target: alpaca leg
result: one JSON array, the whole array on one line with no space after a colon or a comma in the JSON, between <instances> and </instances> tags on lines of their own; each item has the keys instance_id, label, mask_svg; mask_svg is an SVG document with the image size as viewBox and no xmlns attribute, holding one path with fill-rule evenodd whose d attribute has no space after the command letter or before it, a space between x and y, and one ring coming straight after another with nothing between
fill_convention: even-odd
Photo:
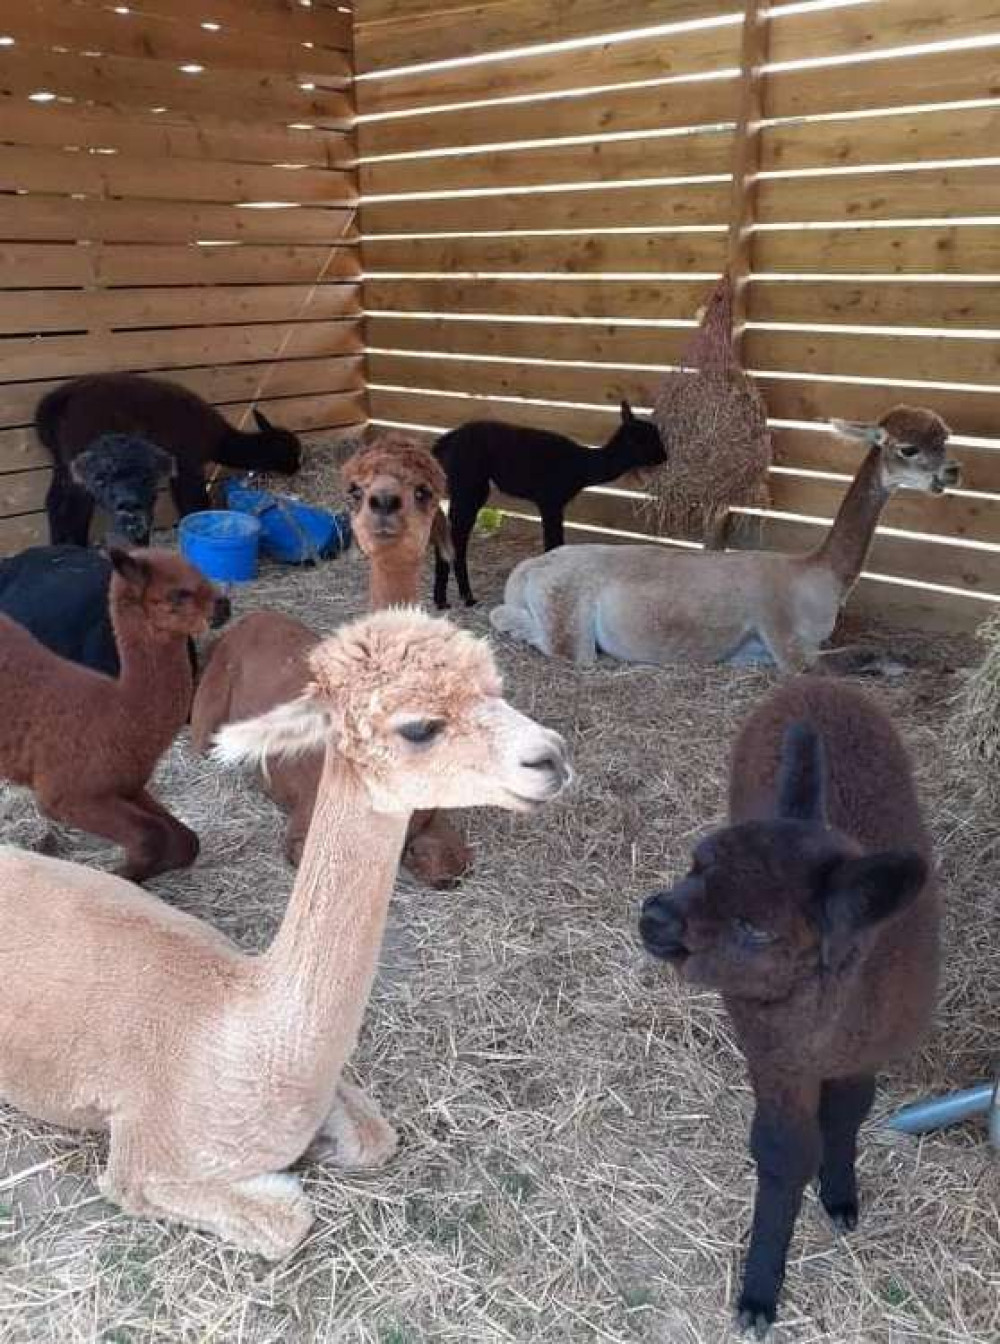
<instances>
[{"instance_id":1,"label":"alpaca leg","mask_svg":"<svg viewBox=\"0 0 1000 1344\"><path fill-rule=\"evenodd\" d=\"M51 544L72 544L88 546L90 526L95 507L93 499L85 489L72 480L68 468L63 464L56 464L45 502L49 523Z\"/></svg>"},{"instance_id":2,"label":"alpaca leg","mask_svg":"<svg viewBox=\"0 0 1000 1344\"><path fill-rule=\"evenodd\" d=\"M450 572L450 565L448 561L439 551L435 549L435 564L433 598L436 608L440 610L445 610L449 607L447 594Z\"/></svg>"},{"instance_id":3,"label":"alpaca leg","mask_svg":"<svg viewBox=\"0 0 1000 1344\"><path fill-rule=\"evenodd\" d=\"M398 1146L398 1136L382 1115L377 1103L359 1088L342 1079L338 1082L335 1101L308 1153L313 1158L328 1161L346 1169L376 1168L385 1164L394 1154Z\"/></svg>"},{"instance_id":4,"label":"alpaca leg","mask_svg":"<svg viewBox=\"0 0 1000 1344\"><path fill-rule=\"evenodd\" d=\"M120 876L138 883L169 869L171 865L163 860L169 848L167 830L162 821L136 802L118 797L72 798L40 798L39 801L45 813L52 819L116 842L125 849L125 863L117 870Z\"/></svg>"},{"instance_id":5,"label":"alpaca leg","mask_svg":"<svg viewBox=\"0 0 1000 1344\"><path fill-rule=\"evenodd\" d=\"M543 549L547 552L564 545L564 528L563 505L545 506L541 508L541 518L543 534Z\"/></svg>"},{"instance_id":6,"label":"alpaca leg","mask_svg":"<svg viewBox=\"0 0 1000 1344\"><path fill-rule=\"evenodd\" d=\"M814 642L802 638L795 629L791 620L782 612L759 624L758 632L779 670L786 675L805 672L812 668L818 658L818 650Z\"/></svg>"},{"instance_id":7,"label":"alpaca leg","mask_svg":"<svg viewBox=\"0 0 1000 1344\"><path fill-rule=\"evenodd\" d=\"M192 513L209 509L211 504L201 465L184 463L177 459L178 467L176 476L171 479L171 493L180 518Z\"/></svg>"},{"instance_id":8,"label":"alpaca leg","mask_svg":"<svg viewBox=\"0 0 1000 1344\"><path fill-rule=\"evenodd\" d=\"M171 869L179 869L191 866L197 858L200 851L200 841L196 833L181 822L149 793L144 790L137 796L135 801L150 814L164 825L168 838L168 849L165 859L170 862Z\"/></svg>"},{"instance_id":9,"label":"alpaca leg","mask_svg":"<svg viewBox=\"0 0 1000 1344\"><path fill-rule=\"evenodd\" d=\"M460 594L468 607L476 604L469 579L467 561L468 545L479 511L486 503L489 497L489 486L488 482L458 500L453 498L449 518L454 554L454 571Z\"/></svg>"},{"instance_id":10,"label":"alpaca leg","mask_svg":"<svg viewBox=\"0 0 1000 1344\"><path fill-rule=\"evenodd\" d=\"M869 1075L853 1078L829 1080L822 1084L820 1104L820 1124L823 1142L823 1152L820 1173L820 1198L833 1223L842 1231L852 1231L857 1225L859 1208L855 1167L857 1152L857 1137L860 1126L871 1109L875 1093L875 1079Z\"/></svg>"}]
</instances>

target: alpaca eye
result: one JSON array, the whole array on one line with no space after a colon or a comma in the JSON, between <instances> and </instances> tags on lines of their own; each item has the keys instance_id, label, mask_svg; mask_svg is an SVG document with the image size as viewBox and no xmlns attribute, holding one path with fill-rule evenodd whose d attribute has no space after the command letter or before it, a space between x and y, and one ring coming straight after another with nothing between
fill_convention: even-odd
<instances>
[{"instance_id":1,"label":"alpaca eye","mask_svg":"<svg viewBox=\"0 0 1000 1344\"><path fill-rule=\"evenodd\" d=\"M444 720L429 719L427 720L417 720L400 725L396 731L404 740L416 744L427 744L440 734L444 727Z\"/></svg>"},{"instance_id":2,"label":"alpaca eye","mask_svg":"<svg viewBox=\"0 0 1000 1344\"><path fill-rule=\"evenodd\" d=\"M363 493L359 485L354 484L349 487L347 493L347 498L350 505L354 507L360 507L363 499Z\"/></svg>"},{"instance_id":3,"label":"alpaca eye","mask_svg":"<svg viewBox=\"0 0 1000 1344\"><path fill-rule=\"evenodd\" d=\"M432 497L432 491L425 485L416 486L414 493L415 501L420 504L424 504L430 501Z\"/></svg>"},{"instance_id":4,"label":"alpaca eye","mask_svg":"<svg viewBox=\"0 0 1000 1344\"><path fill-rule=\"evenodd\" d=\"M169 600L175 604L191 600L195 597L194 591L187 588L180 588L172 590L169 594Z\"/></svg>"},{"instance_id":5,"label":"alpaca eye","mask_svg":"<svg viewBox=\"0 0 1000 1344\"><path fill-rule=\"evenodd\" d=\"M743 943L751 947L762 947L775 942L775 935L768 931L760 929L743 919L738 919L735 923L740 939Z\"/></svg>"},{"instance_id":6,"label":"alpaca eye","mask_svg":"<svg viewBox=\"0 0 1000 1344\"><path fill-rule=\"evenodd\" d=\"M899 445L898 452L899 456L905 459L913 459L918 455L919 451L918 447L910 444Z\"/></svg>"}]
</instances>

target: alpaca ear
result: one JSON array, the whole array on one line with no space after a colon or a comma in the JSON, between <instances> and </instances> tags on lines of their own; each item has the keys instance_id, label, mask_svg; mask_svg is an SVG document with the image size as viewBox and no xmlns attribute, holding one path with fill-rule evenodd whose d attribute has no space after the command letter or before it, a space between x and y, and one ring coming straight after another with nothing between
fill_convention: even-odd
<instances>
[{"instance_id":1,"label":"alpaca ear","mask_svg":"<svg viewBox=\"0 0 1000 1344\"><path fill-rule=\"evenodd\" d=\"M869 446L883 446L888 440L888 433L882 425L871 423L853 421L833 418L829 422L836 432L853 440L862 442Z\"/></svg>"},{"instance_id":2,"label":"alpaca ear","mask_svg":"<svg viewBox=\"0 0 1000 1344\"><path fill-rule=\"evenodd\" d=\"M177 460L173 455L158 447L150 444L150 460L154 471L157 476L166 479L171 479L177 477L178 467Z\"/></svg>"},{"instance_id":3,"label":"alpaca ear","mask_svg":"<svg viewBox=\"0 0 1000 1344\"><path fill-rule=\"evenodd\" d=\"M311 686L304 694L259 716L226 725L215 736L211 757L222 765L247 765L263 769L268 756L295 758L326 747L335 729L334 716L330 704L319 699L315 686Z\"/></svg>"},{"instance_id":4,"label":"alpaca ear","mask_svg":"<svg viewBox=\"0 0 1000 1344\"><path fill-rule=\"evenodd\" d=\"M857 931L874 925L897 913L913 902L928 880L928 865L916 851L888 851L839 861L825 871L821 880L821 897L827 924L834 927L838 925Z\"/></svg>"},{"instance_id":5,"label":"alpaca ear","mask_svg":"<svg viewBox=\"0 0 1000 1344\"><path fill-rule=\"evenodd\" d=\"M253 416L258 429L263 432L271 431L273 426L264 413L255 407L253 410Z\"/></svg>"},{"instance_id":6,"label":"alpaca ear","mask_svg":"<svg viewBox=\"0 0 1000 1344\"><path fill-rule=\"evenodd\" d=\"M628 401L623 399L620 403L620 412L623 423L630 423L636 418Z\"/></svg>"},{"instance_id":7,"label":"alpaca ear","mask_svg":"<svg viewBox=\"0 0 1000 1344\"><path fill-rule=\"evenodd\" d=\"M821 738L811 724L801 721L790 724L786 729L783 740L777 792L777 815L779 819L825 822L825 755Z\"/></svg>"},{"instance_id":8,"label":"alpaca ear","mask_svg":"<svg viewBox=\"0 0 1000 1344\"><path fill-rule=\"evenodd\" d=\"M151 570L147 562L135 553L110 544L107 548L107 554L115 571L131 587L137 589L140 593L144 592L151 578Z\"/></svg>"},{"instance_id":9,"label":"alpaca ear","mask_svg":"<svg viewBox=\"0 0 1000 1344\"><path fill-rule=\"evenodd\" d=\"M70 476L74 482L89 489L89 474L101 454L97 453L92 448L75 455L70 461Z\"/></svg>"},{"instance_id":10,"label":"alpaca ear","mask_svg":"<svg viewBox=\"0 0 1000 1344\"><path fill-rule=\"evenodd\" d=\"M454 561L454 552L449 523L444 512L439 506L435 511L431 526L430 539L431 543L442 557L450 561Z\"/></svg>"}]
</instances>

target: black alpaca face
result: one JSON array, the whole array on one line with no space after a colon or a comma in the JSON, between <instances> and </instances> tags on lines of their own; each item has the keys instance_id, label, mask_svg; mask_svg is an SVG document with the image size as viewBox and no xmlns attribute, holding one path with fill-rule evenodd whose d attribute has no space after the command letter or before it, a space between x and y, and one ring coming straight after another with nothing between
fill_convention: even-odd
<instances>
[{"instance_id":1,"label":"black alpaca face","mask_svg":"<svg viewBox=\"0 0 1000 1344\"><path fill-rule=\"evenodd\" d=\"M873 925L891 916L915 898L927 877L925 862L913 852L862 855L858 847L826 824L823 797L825 774L819 738L804 725L793 725L786 735L775 818L741 823L717 831L696 846L690 871L674 887L654 893L643 904L639 932L649 952L673 964L686 979L741 999L771 1001L788 997L796 988L841 965Z\"/></svg>"},{"instance_id":2,"label":"black alpaca face","mask_svg":"<svg viewBox=\"0 0 1000 1344\"><path fill-rule=\"evenodd\" d=\"M646 468L659 466L667 461L667 453L657 426L651 421L642 419L636 416L627 401L622 401L621 406L622 424L616 435L620 446L624 448L636 468Z\"/></svg>"},{"instance_id":3,"label":"black alpaca face","mask_svg":"<svg viewBox=\"0 0 1000 1344\"><path fill-rule=\"evenodd\" d=\"M174 459L158 447L141 438L128 435L105 435L72 460L71 471L76 482L84 487L110 519L110 535L132 545L147 545L151 531L157 491L162 480L174 473Z\"/></svg>"},{"instance_id":4,"label":"black alpaca face","mask_svg":"<svg viewBox=\"0 0 1000 1344\"><path fill-rule=\"evenodd\" d=\"M294 475L301 467L301 444L298 436L291 431L275 427L263 413L255 408L253 412L254 419L260 434L260 448L261 462L260 471L271 471L286 475Z\"/></svg>"}]
</instances>

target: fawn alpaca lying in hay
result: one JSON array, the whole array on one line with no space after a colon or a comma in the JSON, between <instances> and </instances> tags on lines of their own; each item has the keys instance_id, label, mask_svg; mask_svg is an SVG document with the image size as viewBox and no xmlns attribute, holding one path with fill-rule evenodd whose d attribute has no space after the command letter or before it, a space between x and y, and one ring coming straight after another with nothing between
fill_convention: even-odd
<instances>
[{"instance_id":1,"label":"fawn alpaca lying in hay","mask_svg":"<svg viewBox=\"0 0 1000 1344\"><path fill-rule=\"evenodd\" d=\"M0 700L6 709L0 729L0 778L31 788L47 817L118 842L126 850L121 875L138 881L193 863L198 853L198 838L150 795L146 788L158 761L186 721L194 685L187 640L207 630L215 608L215 591L190 564L169 552L109 550L113 571L109 602L122 672L117 680L58 657L7 616L0 616Z\"/></svg>"},{"instance_id":2,"label":"fawn alpaca lying in hay","mask_svg":"<svg viewBox=\"0 0 1000 1344\"><path fill-rule=\"evenodd\" d=\"M442 471L429 453L404 436L386 434L348 459L341 469L351 511L354 536L371 563L369 601L372 608L418 603L422 565L430 540L445 521L439 506L446 487ZM254 612L236 624L213 649L191 707L192 740L196 750L206 751L213 733L224 723L258 714L299 694L308 682L308 654L321 637L302 623L280 612ZM458 832L445 818L423 809L412 817L403 863L416 877L438 887L450 884L467 871L472 857ZM309 826L322 766L322 755L319 751L265 764L264 788L287 814L286 857L297 866Z\"/></svg>"},{"instance_id":3,"label":"fawn alpaca lying in hay","mask_svg":"<svg viewBox=\"0 0 1000 1344\"><path fill-rule=\"evenodd\" d=\"M720 992L749 1067L756 1103L750 1142L759 1177L752 1233L738 1310L741 1323L763 1337L776 1314L790 1240L805 1186L818 1173L821 1201L836 1226L849 1232L859 1219L855 1162L858 1130L873 1102L876 1071L912 1050L931 1018L937 986L939 901L930 869L931 852L906 751L886 714L858 690L827 679L798 678L777 690L750 716L736 744L730 775L730 824L698 844L689 874L673 887L647 898L639 925L648 950L675 965L686 980Z\"/></svg>"},{"instance_id":4,"label":"fawn alpaca lying in hay","mask_svg":"<svg viewBox=\"0 0 1000 1344\"><path fill-rule=\"evenodd\" d=\"M239 431L203 398L174 382L130 373L109 373L75 378L44 395L36 410L36 431L42 444L52 453L55 471L46 501L52 542L86 545L95 502L90 490L95 482L117 481L119 489L133 485L136 473L149 470L148 446L133 464L128 458L137 441L148 440L172 458L171 490L179 516L211 507L203 473L207 461L245 470L294 474L300 466L301 446L296 434L273 426L261 411L253 410L258 432Z\"/></svg>"},{"instance_id":5,"label":"fawn alpaca lying in hay","mask_svg":"<svg viewBox=\"0 0 1000 1344\"><path fill-rule=\"evenodd\" d=\"M932 410L896 407L874 425L833 422L842 433L870 447L823 543L811 553L787 554L760 551L686 552L656 545L574 545L518 564L507 580L504 603L490 613L493 628L533 644L545 654L589 664L600 651L620 660L648 664L771 661L783 672L804 671L815 663L860 575L881 514L894 491L903 487L937 495L959 483L959 466L946 458L948 428Z\"/></svg>"},{"instance_id":6,"label":"fawn alpaca lying in hay","mask_svg":"<svg viewBox=\"0 0 1000 1344\"><path fill-rule=\"evenodd\" d=\"M291 898L275 941L263 955L245 955L216 929L109 875L7 847L0 850L0 921L3 927L3 974L0 978L0 1096L42 1120L75 1128L108 1129L111 1144L100 1189L129 1213L179 1220L277 1260L294 1250L314 1218L298 1178L286 1171L318 1139L321 1152L346 1167L378 1166L392 1156L397 1139L372 1099L340 1076L355 1047L376 966L409 815L418 801L447 807L490 806L530 811L558 794L570 777L563 740L506 704L488 646L444 623L412 610L384 612L344 627L310 652L311 683L298 699L255 720L228 725L220 735L220 759L253 764L327 744L315 812Z\"/></svg>"},{"instance_id":7,"label":"fawn alpaca lying in hay","mask_svg":"<svg viewBox=\"0 0 1000 1344\"><path fill-rule=\"evenodd\" d=\"M592 450L559 433L494 421L472 421L442 435L433 449L448 478L449 521L456 579L465 604L475 605L467 570L468 543L480 509L486 504L492 485L509 494L534 502L540 510L545 551L563 545L564 511L572 499L587 486L607 483L634 469L661 465L667 457L658 429L652 422L637 418L626 400L621 403L621 424L603 448ZM449 573L448 558L439 546L436 559L434 597L438 609L446 608Z\"/></svg>"}]
</instances>

